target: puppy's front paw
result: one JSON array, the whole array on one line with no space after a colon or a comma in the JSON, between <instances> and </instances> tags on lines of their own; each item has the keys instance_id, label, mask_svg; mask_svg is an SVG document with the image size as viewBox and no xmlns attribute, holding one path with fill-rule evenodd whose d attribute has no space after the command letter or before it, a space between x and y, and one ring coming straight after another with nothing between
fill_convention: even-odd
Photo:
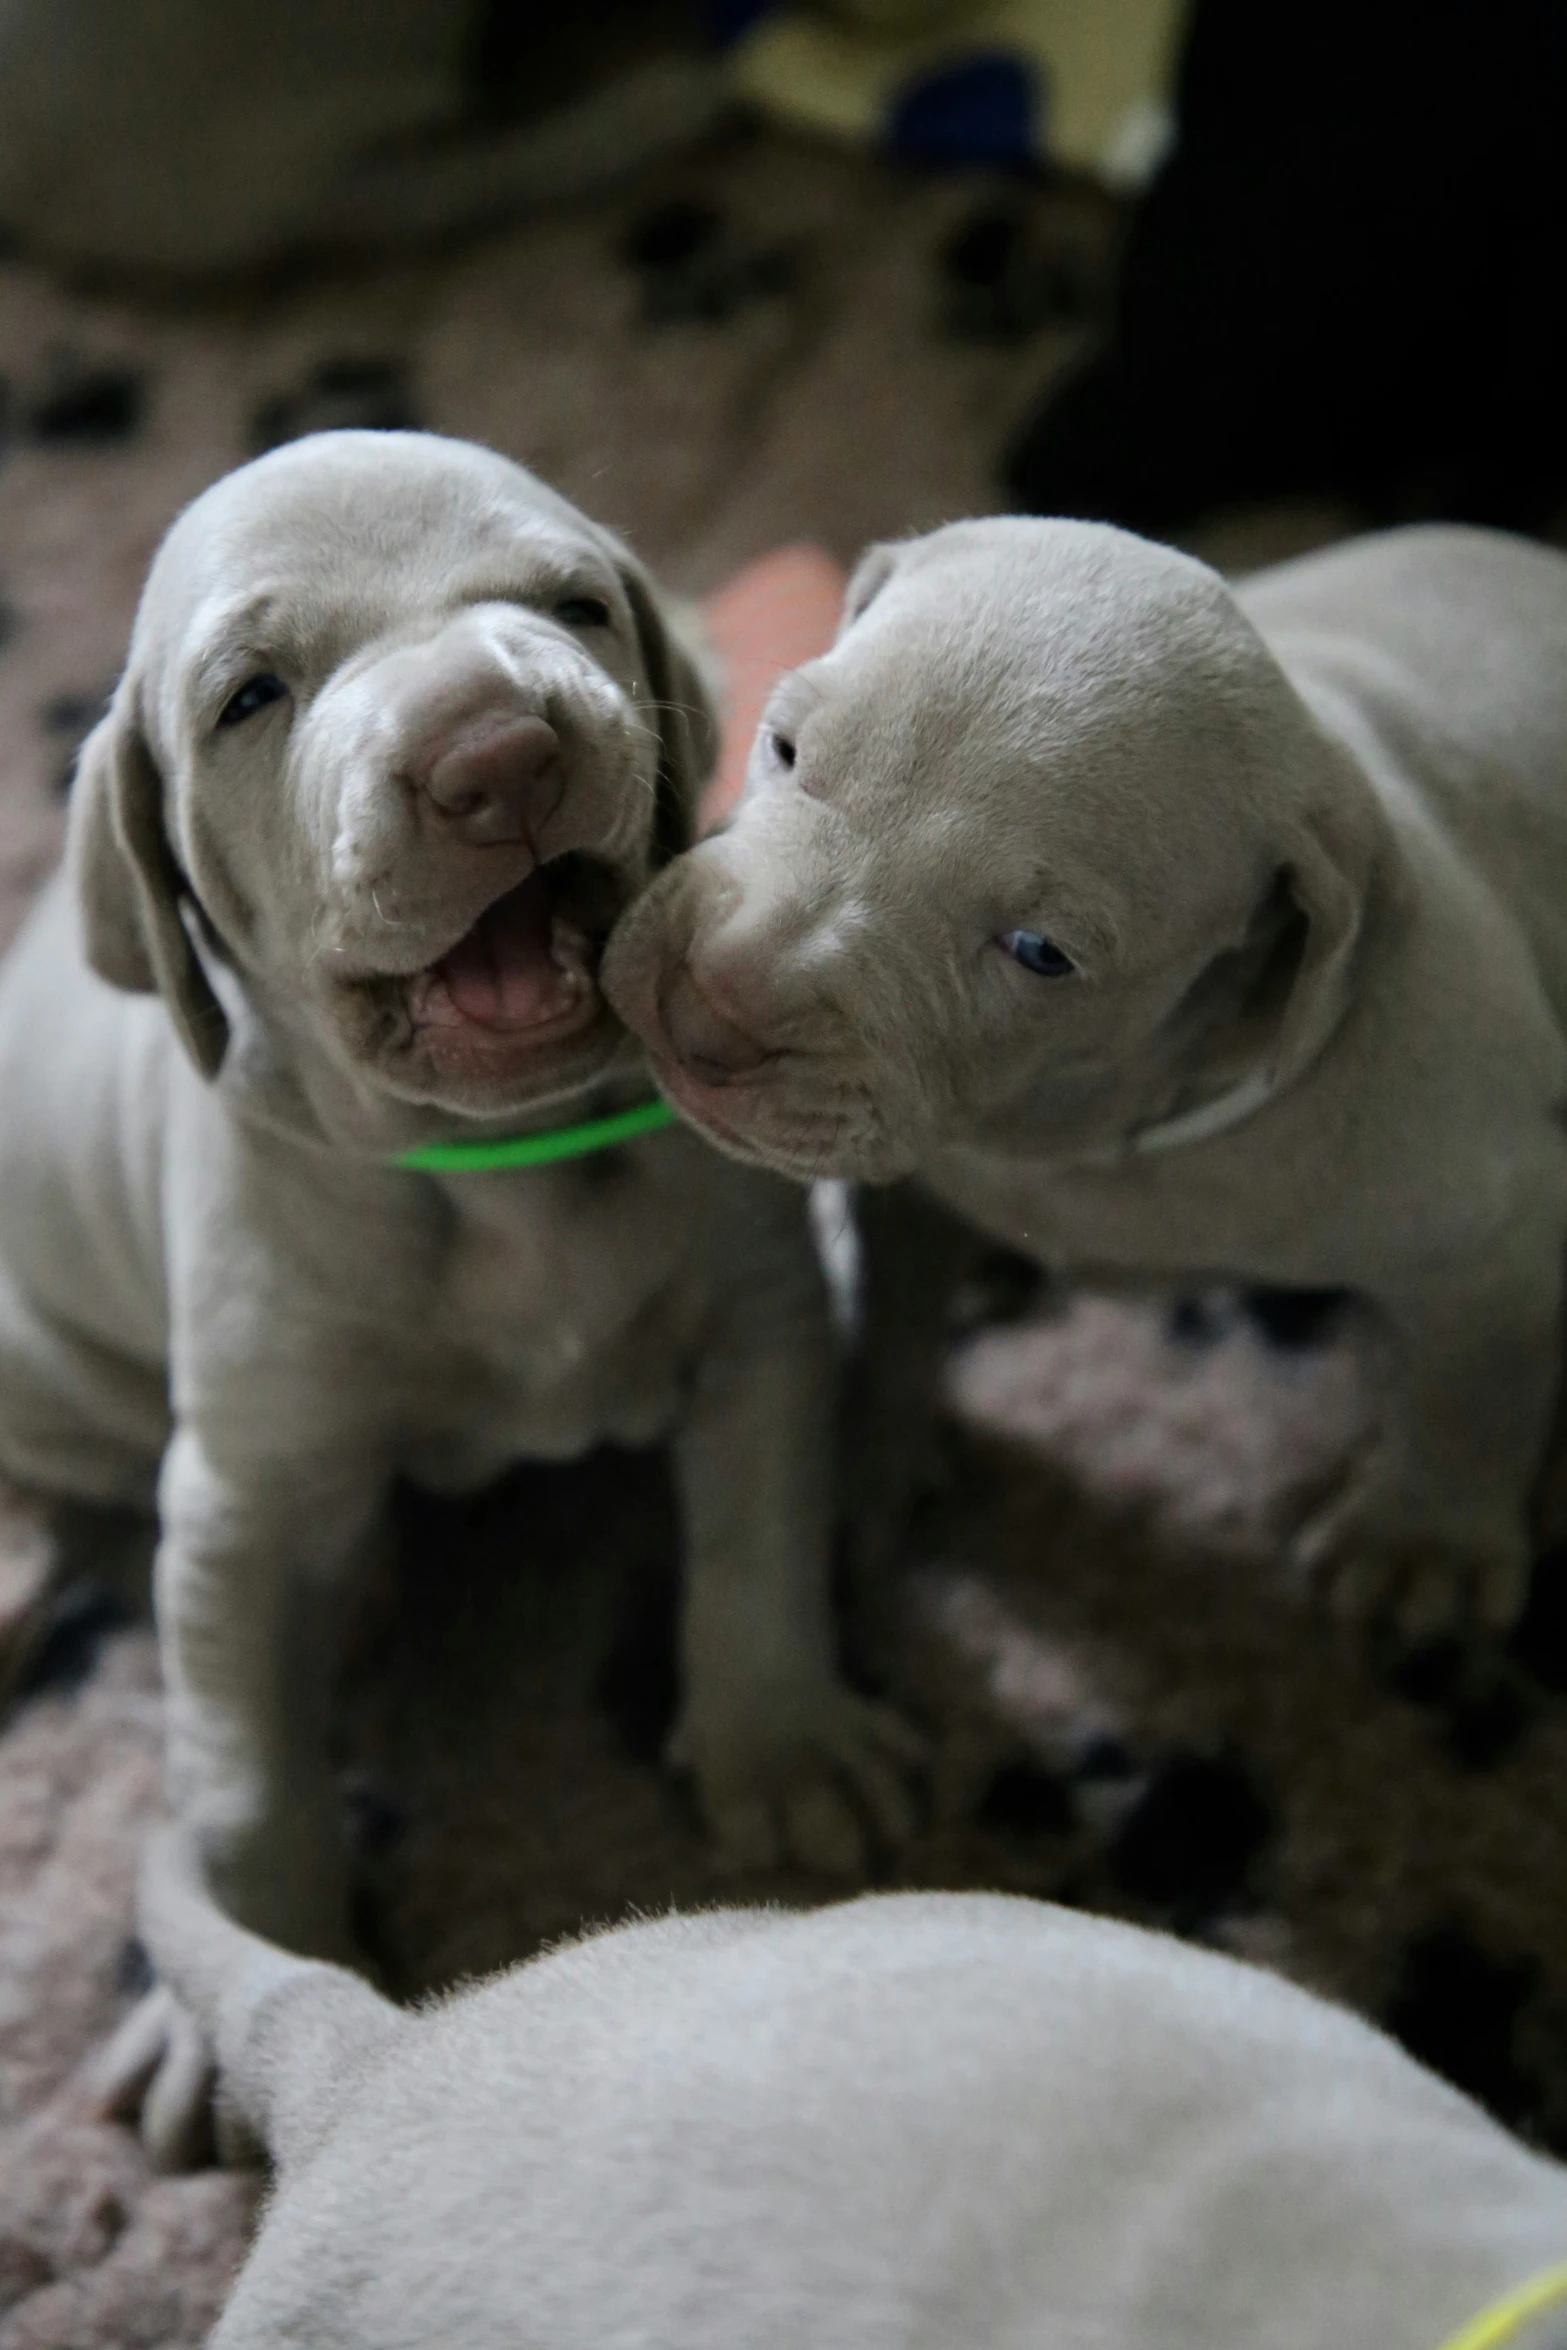
<instances>
[{"instance_id":1,"label":"puppy's front paw","mask_svg":"<svg viewBox=\"0 0 1567 2350\"><path fill-rule=\"evenodd\" d=\"M87 2085L95 2117L135 2123L154 2168L168 2173L200 2168L213 2159L215 2066L212 2053L199 2027L167 1988L160 1985L147 1992L95 2060Z\"/></svg>"},{"instance_id":2,"label":"puppy's front paw","mask_svg":"<svg viewBox=\"0 0 1567 2350\"><path fill-rule=\"evenodd\" d=\"M760 1694L750 1708L688 1709L671 1742L669 1760L693 1776L707 1827L729 1863L738 1867L767 1867L785 1859L836 1877L858 1881L867 1874L877 1847L898 1847L911 1836L916 1821L910 1783L925 1758L924 1742L898 1714L831 1681L780 1698Z\"/></svg>"},{"instance_id":3,"label":"puppy's front paw","mask_svg":"<svg viewBox=\"0 0 1567 2350\"><path fill-rule=\"evenodd\" d=\"M1528 1592L1530 1564L1525 1544L1464 1545L1435 1539L1381 1540L1366 1536L1357 1541L1351 1537L1307 1561L1308 1578L1338 1621L1367 1624L1410 1646L1437 1639L1507 1632L1521 1615Z\"/></svg>"}]
</instances>

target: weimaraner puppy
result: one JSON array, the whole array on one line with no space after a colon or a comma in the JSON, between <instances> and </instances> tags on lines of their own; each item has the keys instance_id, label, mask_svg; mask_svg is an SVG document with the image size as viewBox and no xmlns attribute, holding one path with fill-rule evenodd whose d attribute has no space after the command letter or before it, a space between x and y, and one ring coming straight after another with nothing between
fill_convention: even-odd
<instances>
[{"instance_id":1,"label":"weimaraner puppy","mask_svg":"<svg viewBox=\"0 0 1567 2350\"><path fill-rule=\"evenodd\" d=\"M1089 1278L1183 1281L1192 1275L1354 1293L1372 1310L1385 1359L1380 1430L1298 1538L1297 1567L1349 1613L1381 1612L1408 1634L1516 1616L1531 1563L1530 1509L1558 1379L1567 1182L1567 559L1505 536L1448 527L1392 532L1286 565L1234 589L1198 562L1105 526L1003 517L871 550L852 579L838 643L774 691L732 827L673 866L621 926L605 974L612 1001L647 1042L671 1099L733 1156L801 1176L920 1177L941 1201L1007 1243Z\"/></svg>"},{"instance_id":2,"label":"weimaraner puppy","mask_svg":"<svg viewBox=\"0 0 1567 2350\"><path fill-rule=\"evenodd\" d=\"M568 1946L414 2013L400 2012L346 1971L285 1956L214 1909L177 1840L153 1845L143 1877L142 1930L157 1963L215 2039L230 2122L271 2156L277 2181L212 2350L517 2350L1173 2350L1560 2350L1567 2341L1567 2170L1522 2145L1361 2020L1255 1968L1121 1923L1011 1897L886 1894L803 1915L740 1909L642 1922Z\"/></svg>"},{"instance_id":3,"label":"weimaraner puppy","mask_svg":"<svg viewBox=\"0 0 1567 2350\"><path fill-rule=\"evenodd\" d=\"M66 268L215 276L265 266L320 246L394 252L540 204L558 205L703 132L724 101L719 64L680 47L622 63L597 30L575 38L569 22L536 23L534 88L553 99L518 124L489 128L475 118L476 68L493 10L478 0L203 0L0 0L0 232Z\"/></svg>"},{"instance_id":4,"label":"weimaraner puppy","mask_svg":"<svg viewBox=\"0 0 1567 2350\"><path fill-rule=\"evenodd\" d=\"M731 1165L675 1127L525 1170L413 1170L399 1156L435 1143L474 1147L634 1114L650 1091L641 1056L599 994L598 953L615 914L688 833L713 733L704 692L643 571L616 541L518 467L482 449L425 436L342 432L299 441L218 482L177 521L153 564L114 703L86 746L72 805L69 860L0 972L0 1470L51 1495L158 1502L162 1526L155 1581L173 1796L233 1914L300 1951L340 1956L349 1946L346 1866L325 1727L342 1590L383 1529L393 1476L468 1491L514 1461L672 1435L685 1528L684 1705L673 1752L693 1772L710 1824L739 1857L860 1867L865 1830L902 1832L907 1732L838 1682L827 1592L833 1363L821 1281L796 1187ZM154 2108L165 2154L190 2120L190 2063Z\"/></svg>"}]
</instances>

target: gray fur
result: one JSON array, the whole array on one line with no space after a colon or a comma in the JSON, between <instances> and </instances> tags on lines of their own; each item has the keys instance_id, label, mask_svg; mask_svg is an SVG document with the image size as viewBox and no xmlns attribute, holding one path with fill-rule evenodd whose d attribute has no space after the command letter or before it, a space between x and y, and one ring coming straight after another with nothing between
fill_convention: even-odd
<instances>
[{"instance_id":1,"label":"gray fur","mask_svg":"<svg viewBox=\"0 0 1567 2350\"><path fill-rule=\"evenodd\" d=\"M675 1737L717 1834L752 1861L787 1850L854 1873L865 1859L858 1792L888 1835L900 1832L905 1732L837 1682L826 1592L833 1368L824 1299L800 1196L671 1130L600 1157L515 1173L411 1174L387 1156L421 1140L552 1127L637 1099L648 1087L640 1055L596 992L590 938L558 945L559 1012L521 1036L426 1018L436 965L499 899L563 856L590 857L621 897L646 883L664 839L686 835L713 743L707 698L650 585L625 549L520 469L487 451L423 436L341 433L293 444L215 485L177 522L152 567L114 707L86 746L71 813L70 876L51 886L0 974L0 1467L60 1496L160 1501L156 1587L172 1792L225 1902L292 1949L338 1957L349 1949L346 1870L325 1727L343 1588L381 1541L393 1475L470 1491L520 1457L572 1457L603 1441L673 1437L686 1534L685 1709ZM478 846L454 830L419 779L448 746L546 712L559 740L558 798L520 835ZM215 716L245 676L281 672L291 695L226 728ZM591 594L610 621L574 629L553 608Z\"/></svg>"},{"instance_id":2,"label":"gray fur","mask_svg":"<svg viewBox=\"0 0 1567 2350\"><path fill-rule=\"evenodd\" d=\"M277 2161L277 2184L212 2350L611 2350L1309 2350L1433 2350L1498 2296L1559 2259L1567 2242L1567 2173L1526 2149L1361 2021L1261 1971L1123 1924L1009 1897L885 1895L802 1916L739 1910L635 1924L562 1949L409 2016L337 1970L285 1960L213 1910L179 1846L161 1845L144 1875L142 1928L157 1961L220 2048L226 2093ZM1547 2350L1567 2339L1559 2311L1517 2337L1517 2350Z\"/></svg>"},{"instance_id":3,"label":"gray fur","mask_svg":"<svg viewBox=\"0 0 1567 2350\"><path fill-rule=\"evenodd\" d=\"M671 869L621 926L605 976L614 1001L652 1049L672 1099L733 1155L798 1175L919 1176L945 1203L1001 1239L1089 1280L1168 1282L1198 1277L1356 1291L1373 1309L1383 1355L1379 1436L1300 1533L1294 1563L1348 1613L1389 1609L1409 1632L1512 1621L1527 1587L1532 1505L1558 1374L1567 1185L1567 559L1494 533L1433 527L1360 541L1230 587L1198 562L1100 525L999 518L872 552L852 584L838 644L776 689L733 826ZM1045 933L1072 956L1074 976L1036 978L999 945L1013 928Z\"/></svg>"}]
</instances>

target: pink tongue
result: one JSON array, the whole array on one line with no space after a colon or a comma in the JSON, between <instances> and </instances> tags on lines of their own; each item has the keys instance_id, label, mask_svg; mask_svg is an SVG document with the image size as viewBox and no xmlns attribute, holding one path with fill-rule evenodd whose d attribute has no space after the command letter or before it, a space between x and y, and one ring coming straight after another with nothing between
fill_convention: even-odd
<instances>
[{"instance_id":1,"label":"pink tongue","mask_svg":"<svg viewBox=\"0 0 1567 2350\"><path fill-rule=\"evenodd\" d=\"M571 985L549 958L552 921L547 885L538 873L495 904L436 968L460 1014L476 1023L493 1027L522 1028L538 1024L562 1012L572 996Z\"/></svg>"}]
</instances>

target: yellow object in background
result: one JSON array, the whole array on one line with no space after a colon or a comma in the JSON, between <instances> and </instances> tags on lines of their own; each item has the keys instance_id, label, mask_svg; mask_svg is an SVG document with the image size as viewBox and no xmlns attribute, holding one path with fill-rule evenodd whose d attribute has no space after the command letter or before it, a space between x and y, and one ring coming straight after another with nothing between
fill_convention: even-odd
<instances>
[{"instance_id":1,"label":"yellow object in background","mask_svg":"<svg viewBox=\"0 0 1567 2350\"><path fill-rule=\"evenodd\" d=\"M902 95L932 78L981 58L1011 58L1033 74L1043 100L1039 159L1097 173L1113 185L1136 185L1147 177L1169 140L1168 92L1182 0L821 0L763 15L736 43L727 60L735 93L779 120L865 144L881 139Z\"/></svg>"}]
</instances>

